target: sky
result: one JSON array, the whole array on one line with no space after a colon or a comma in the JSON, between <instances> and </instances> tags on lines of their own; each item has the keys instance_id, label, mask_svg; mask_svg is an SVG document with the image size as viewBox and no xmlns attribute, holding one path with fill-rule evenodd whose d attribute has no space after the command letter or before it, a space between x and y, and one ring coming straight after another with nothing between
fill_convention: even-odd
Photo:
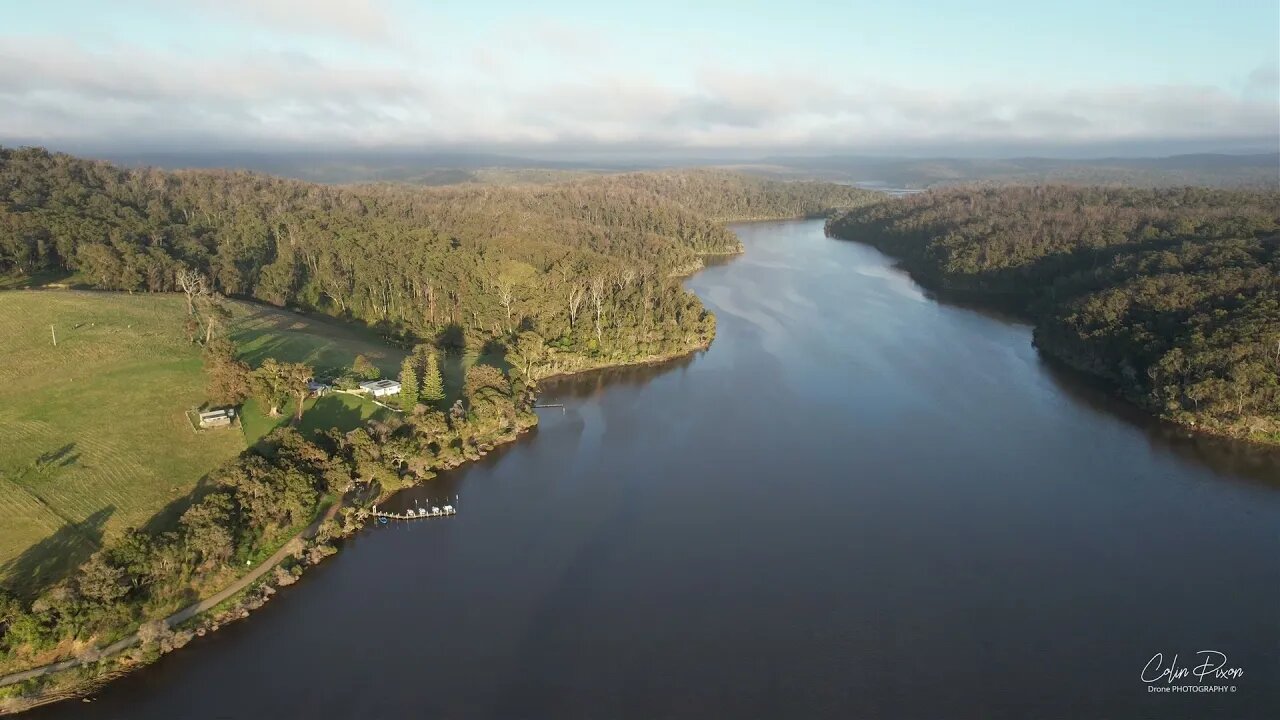
<instances>
[{"instance_id":1,"label":"sky","mask_svg":"<svg viewBox=\"0 0 1280 720\"><path fill-rule=\"evenodd\" d=\"M863 2L859 0L575 2L571 1L251 0L0 0L0 144L39 144L72 151L302 151L333 148L557 154L906 154L1009 155L1167 154L1184 151L1274 152L1280 148L1280 4L1274 0L1143 0Z\"/></svg>"}]
</instances>

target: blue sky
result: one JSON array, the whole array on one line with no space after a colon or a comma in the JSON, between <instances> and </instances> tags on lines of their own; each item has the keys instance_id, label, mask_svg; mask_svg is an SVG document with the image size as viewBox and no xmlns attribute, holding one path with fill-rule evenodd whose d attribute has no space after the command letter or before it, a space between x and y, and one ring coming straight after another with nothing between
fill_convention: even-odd
<instances>
[{"instance_id":1,"label":"blue sky","mask_svg":"<svg viewBox=\"0 0 1280 720\"><path fill-rule=\"evenodd\" d=\"M440 149L732 152L880 152L1017 153L1030 148L1076 154L1095 148L1275 149L1280 135L1280 3L1270 2L916 2L539 2L412 2L408 0L46 0L36 3L6 2L0 39L0 142L35 142L72 149L304 148L341 146Z\"/></svg>"}]
</instances>

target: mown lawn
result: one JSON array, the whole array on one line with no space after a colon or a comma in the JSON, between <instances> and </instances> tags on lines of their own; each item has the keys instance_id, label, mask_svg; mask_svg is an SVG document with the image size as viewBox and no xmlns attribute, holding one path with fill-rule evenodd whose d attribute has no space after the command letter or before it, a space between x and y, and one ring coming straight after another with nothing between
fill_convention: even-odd
<instances>
[{"instance_id":1,"label":"mown lawn","mask_svg":"<svg viewBox=\"0 0 1280 720\"><path fill-rule=\"evenodd\" d=\"M394 412L376 405L371 399L340 393L333 393L320 398L309 398L304 405L304 413L297 429L306 437L311 438L318 432L336 428L343 431L349 431L362 426L366 420L377 417L386 417ZM254 445L276 428L291 424L294 408L292 400L282 408L280 418L270 418L262 412L256 400L251 399L246 401L242 409L241 427L246 441L250 446ZM394 406L393 401L385 404Z\"/></svg>"},{"instance_id":2,"label":"mown lawn","mask_svg":"<svg viewBox=\"0 0 1280 720\"><path fill-rule=\"evenodd\" d=\"M244 438L233 430L195 432L185 411L204 403L204 380L199 347L189 344L184 335L185 302L179 297L66 291L0 291L0 431L0 583L22 591L36 587L83 560L103 540L129 527L170 520L204 475L245 448ZM52 344L50 325L57 331L58 346Z\"/></svg>"}]
</instances>

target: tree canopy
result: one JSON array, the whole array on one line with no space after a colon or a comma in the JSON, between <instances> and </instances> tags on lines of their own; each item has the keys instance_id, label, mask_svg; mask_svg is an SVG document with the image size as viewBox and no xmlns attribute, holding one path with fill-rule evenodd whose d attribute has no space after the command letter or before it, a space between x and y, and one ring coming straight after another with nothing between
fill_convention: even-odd
<instances>
[{"instance_id":1,"label":"tree canopy","mask_svg":"<svg viewBox=\"0 0 1280 720\"><path fill-rule=\"evenodd\" d=\"M706 343L713 323L696 298L680 288L677 276L699 268L702 254L738 252L741 245L721 221L809 215L868 202L874 195L856 188L822 183L784 183L714 170L594 176L545 185L419 187L406 185L327 186L242 172L129 169L40 150L0 148L0 274L74 273L77 281L106 290L187 292L191 302L221 294L322 311L425 340L479 347L491 339L533 330L560 354L604 356L611 360L660 355ZM591 302L591 324L577 322L587 294Z\"/></svg>"}]
</instances>

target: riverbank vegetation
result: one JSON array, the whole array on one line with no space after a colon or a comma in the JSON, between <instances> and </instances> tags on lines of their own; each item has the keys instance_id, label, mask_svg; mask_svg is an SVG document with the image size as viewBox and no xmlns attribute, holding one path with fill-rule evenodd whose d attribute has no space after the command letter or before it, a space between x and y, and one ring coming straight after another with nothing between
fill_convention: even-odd
<instances>
[{"instance_id":1,"label":"riverbank vegetation","mask_svg":"<svg viewBox=\"0 0 1280 720\"><path fill-rule=\"evenodd\" d=\"M302 423L280 427L239 457L214 470L190 496L177 522L129 530L107 541L70 575L32 594L0 592L0 673L73 658L106 674L146 658L160 641L173 638L166 617L230 584L319 519L334 502L342 502L309 546L299 544L292 567L276 573L275 584L289 584L301 565L316 562L334 551L328 541L358 529L368 517L367 507L395 490L431 477L435 471L473 459L535 424L531 386L493 366L476 363L466 370L462 394L451 406L416 404L407 411L357 423L355 428L306 429ZM206 351L211 393L233 397L267 376L291 377L295 372L270 359L256 369L235 360L239 370L214 369L227 363L216 340ZM108 658L99 657L104 647L136 631L141 642L138 651ZM19 706L42 694L43 677L20 689ZM411 355L431 368L435 350L423 347Z\"/></svg>"},{"instance_id":2,"label":"riverbank vegetation","mask_svg":"<svg viewBox=\"0 0 1280 720\"><path fill-rule=\"evenodd\" d=\"M235 582L341 498L332 526L291 562L291 572L332 552L327 541L361 526L369 503L444 468L474 458L536 423L529 385L471 357L441 354L431 345L407 349L378 342L375 334L357 326L254 304L221 300L217 311L203 298L188 304L183 296L48 290L0 294L3 325L17 343L6 347L6 372L14 375L5 409L5 501L12 511L3 536L9 544L0 591L0 674L74 658L83 665L68 677L88 684L139 661L182 634L153 633L155 642L99 661L103 648L142 627L160 626L168 615ZM307 383L320 366L343 386L395 367L421 377L426 396L398 412L359 396L337 392L311 398ZM188 411L206 402L239 407L238 427L200 431ZM69 683L46 676L4 690L15 708L67 689ZM443 367L458 376L453 395L445 396ZM36 453L30 444L67 440L63 448ZM41 432L20 432L33 422Z\"/></svg>"},{"instance_id":3,"label":"riverbank vegetation","mask_svg":"<svg viewBox=\"0 0 1280 720\"><path fill-rule=\"evenodd\" d=\"M830 235L869 243L895 256L925 285L1009 305L1034 317L1036 345L1050 355L1110 383L1128 399L1169 420L1217 433L1280 444L1280 195L1273 192L1230 191L1193 188L1153 190L1050 186L956 188L883 201L847 212L827 222Z\"/></svg>"}]
</instances>

